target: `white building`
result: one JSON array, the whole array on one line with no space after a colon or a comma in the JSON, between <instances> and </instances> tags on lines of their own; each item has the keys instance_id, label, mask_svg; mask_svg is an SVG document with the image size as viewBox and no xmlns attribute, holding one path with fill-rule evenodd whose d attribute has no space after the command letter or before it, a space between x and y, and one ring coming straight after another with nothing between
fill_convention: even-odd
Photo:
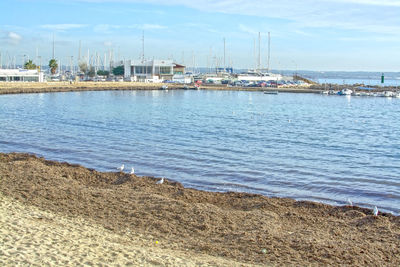
<instances>
[{"instance_id":1,"label":"white building","mask_svg":"<svg viewBox=\"0 0 400 267\"><path fill-rule=\"evenodd\" d=\"M126 80L148 82L161 82L165 80L172 80L174 73L174 64L172 60L151 60L147 61L137 60L126 60L124 63L124 77Z\"/></svg>"},{"instance_id":2,"label":"white building","mask_svg":"<svg viewBox=\"0 0 400 267\"><path fill-rule=\"evenodd\" d=\"M44 77L43 72L39 72L38 70L15 69L0 69L0 82L44 82Z\"/></svg>"}]
</instances>

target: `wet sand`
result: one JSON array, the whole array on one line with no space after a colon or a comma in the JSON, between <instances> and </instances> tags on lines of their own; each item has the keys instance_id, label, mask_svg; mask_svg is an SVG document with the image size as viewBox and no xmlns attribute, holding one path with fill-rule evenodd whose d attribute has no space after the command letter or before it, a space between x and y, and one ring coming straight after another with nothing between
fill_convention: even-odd
<instances>
[{"instance_id":1,"label":"wet sand","mask_svg":"<svg viewBox=\"0 0 400 267\"><path fill-rule=\"evenodd\" d=\"M280 198L274 198L244 193L214 193L185 188L180 184L167 179L162 185L155 184L159 178L143 177L115 172L105 173L70 164L50 161L30 155L14 153L0 154L0 266L10 266L18 264L51 265L101 264L108 265L156 265L191 266L195 265L232 266L258 265L267 266L323 266L330 265L375 266L400 266L400 217L382 213L377 216L372 216L372 210L349 206L337 207L318 203Z\"/></svg>"}]
</instances>

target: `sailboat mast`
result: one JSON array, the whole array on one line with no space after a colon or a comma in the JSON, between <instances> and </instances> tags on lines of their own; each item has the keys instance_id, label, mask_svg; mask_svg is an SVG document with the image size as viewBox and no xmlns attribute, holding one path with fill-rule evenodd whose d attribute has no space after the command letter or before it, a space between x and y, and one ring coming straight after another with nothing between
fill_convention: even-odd
<instances>
[{"instance_id":1,"label":"sailboat mast","mask_svg":"<svg viewBox=\"0 0 400 267\"><path fill-rule=\"evenodd\" d=\"M269 72L270 68L270 39L271 41L270 36L270 32L268 32L268 51L267 66L267 72Z\"/></svg>"},{"instance_id":2,"label":"sailboat mast","mask_svg":"<svg viewBox=\"0 0 400 267\"><path fill-rule=\"evenodd\" d=\"M226 41L224 36L223 40L224 44L224 67L223 65L224 69L224 73L226 69Z\"/></svg>"},{"instance_id":3,"label":"sailboat mast","mask_svg":"<svg viewBox=\"0 0 400 267\"><path fill-rule=\"evenodd\" d=\"M144 29L142 32L142 60L144 63L145 57L145 46L144 41L145 43L144 38Z\"/></svg>"},{"instance_id":4,"label":"sailboat mast","mask_svg":"<svg viewBox=\"0 0 400 267\"><path fill-rule=\"evenodd\" d=\"M261 66L261 34L259 31L258 38L258 44L259 42L258 47L258 69L260 72Z\"/></svg>"},{"instance_id":5,"label":"sailboat mast","mask_svg":"<svg viewBox=\"0 0 400 267\"><path fill-rule=\"evenodd\" d=\"M253 57L254 55L254 70L256 70L257 66L256 51L256 40L254 37L253 42L254 40L254 46L253 50L254 54Z\"/></svg>"},{"instance_id":6,"label":"sailboat mast","mask_svg":"<svg viewBox=\"0 0 400 267\"><path fill-rule=\"evenodd\" d=\"M78 58L78 62L82 61L81 60L81 39L79 42L79 49Z\"/></svg>"}]
</instances>

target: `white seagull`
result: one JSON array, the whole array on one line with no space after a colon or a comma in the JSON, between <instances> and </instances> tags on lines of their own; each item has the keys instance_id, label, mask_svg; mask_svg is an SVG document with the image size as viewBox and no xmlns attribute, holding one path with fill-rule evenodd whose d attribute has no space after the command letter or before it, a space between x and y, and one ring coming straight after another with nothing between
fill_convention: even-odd
<instances>
[{"instance_id":1,"label":"white seagull","mask_svg":"<svg viewBox=\"0 0 400 267\"><path fill-rule=\"evenodd\" d=\"M134 168L132 166L130 174L134 174Z\"/></svg>"},{"instance_id":2,"label":"white seagull","mask_svg":"<svg viewBox=\"0 0 400 267\"><path fill-rule=\"evenodd\" d=\"M122 172L123 171L125 166L124 165L123 163L118 169L117 167L118 170Z\"/></svg>"},{"instance_id":3,"label":"white seagull","mask_svg":"<svg viewBox=\"0 0 400 267\"><path fill-rule=\"evenodd\" d=\"M347 200L347 203L351 206L353 206L353 204L351 200L350 199L349 197Z\"/></svg>"},{"instance_id":4,"label":"white seagull","mask_svg":"<svg viewBox=\"0 0 400 267\"><path fill-rule=\"evenodd\" d=\"M158 183L155 184L163 184L164 180L164 178L160 178L162 179L156 182Z\"/></svg>"},{"instance_id":5,"label":"white seagull","mask_svg":"<svg viewBox=\"0 0 400 267\"><path fill-rule=\"evenodd\" d=\"M378 215L378 211L379 212L377 207L375 206L373 211L373 215L376 216Z\"/></svg>"}]
</instances>

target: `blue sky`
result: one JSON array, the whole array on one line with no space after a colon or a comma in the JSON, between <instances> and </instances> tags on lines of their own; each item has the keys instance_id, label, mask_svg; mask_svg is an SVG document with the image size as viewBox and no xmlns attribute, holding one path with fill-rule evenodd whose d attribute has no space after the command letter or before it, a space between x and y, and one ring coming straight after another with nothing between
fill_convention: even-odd
<instances>
[{"instance_id":1,"label":"blue sky","mask_svg":"<svg viewBox=\"0 0 400 267\"><path fill-rule=\"evenodd\" d=\"M144 0L140 1L132 0L0 0L0 50L3 65L15 57L18 63L22 62L25 56L37 61L36 54L40 55L43 62L48 61L52 54L52 40L54 34L56 46L56 58L65 64L69 62L72 55L75 62L78 57L79 41L81 41L82 55L98 53L102 58L111 51L122 59L138 59L142 52L142 30L145 35L145 58L171 58L188 66L193 65L193 57L196 66L223 65L223 38L226 38L226 62L231 64L236 68L251 68L255 65L254 52L254 41L261 31L262 66L266 64L267 52L267 33L271 32L271 68L278 69L373 71L400 71L400 0L300 0L296 1L282 0L220 0L191 0Z\"/></svg>"}]
</instances>

